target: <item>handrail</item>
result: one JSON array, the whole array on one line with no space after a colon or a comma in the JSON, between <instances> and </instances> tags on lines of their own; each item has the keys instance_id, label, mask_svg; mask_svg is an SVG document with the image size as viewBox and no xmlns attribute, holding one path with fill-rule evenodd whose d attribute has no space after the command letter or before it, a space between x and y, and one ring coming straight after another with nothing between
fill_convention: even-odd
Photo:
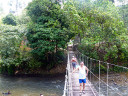
<instances>
[{"instance_id":1,"label":"handrail","mask_svg":"<svg viewBox=\"0 0 128 96\"><path fill-rule=\"evenodd\" d=\"M68 79L68 59L67 61L67 65L66 70L65 81L63 94L62 96L66 96L66 95L68 92L67 93L68 89L67 91ZM69 53L67 51L68 57L69 60Z\"/></svg>"},{"instance_id":2,"label":"handrail","mask_svg":"<svg viewBox=\"0 0 128 96\"><path fill-rule=\"evenodd\" d=\"M63 96L66 96L67 84L67 69L66 67L66 71L65 80L64 89Z\"/></svg>"},{"instance_id":3,"label":"handrail","mask_svg":"<svg viewBox=\"0 0 128 96\"><path fill-rule=\"evenodd\" d=\"M69 52L67 52L68 56L67 65L65 78L65 82L63 94L62 96L73 96L72 89L71 75L70 70L71 72L71 69L69 57Z\"/></svg>"}]
</instances>

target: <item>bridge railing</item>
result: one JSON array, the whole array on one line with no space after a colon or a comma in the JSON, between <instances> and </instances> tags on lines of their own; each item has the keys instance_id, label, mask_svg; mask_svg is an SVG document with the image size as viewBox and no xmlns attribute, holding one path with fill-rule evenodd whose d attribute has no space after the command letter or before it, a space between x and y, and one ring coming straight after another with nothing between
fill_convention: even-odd
<instances>
[{"instance_id":1,"label":"bridge railing","mask_svg":"<svg viewBox=\"0 0 128 96\"><path fill-rule=\"evenodd\" d=\"M122 87L121 84L126 85L128 86L128 78L120 77L120 74L115 72L116 71L122 70L121 71L120 73L124 75L124 74L128 74L127 71L128 73L128 68L126 67L113 64L106 62L105 62L91 58L83 54L76 49L78 48L75 48L76 57L77 57L79 64L82 60L84 62L87 67L88 67L90 72L89 73L88 78L91 82L97 91L99 95L100 96L125 96L125 95L127 96L128 94L123 92L118 88ZM73 96L71 77L71 66L69 58L69 54L68 52L68 56L67 65L65 79L65 84L63 96ZM119 82L117 82L114 80L115 78L119 79ZM126 89L125 91L127 91ZM117 78L118 77L120 78Z\"/></svg>"},{"instance_id":2,"label":"bridge railing","mask_svg":"<svg viewBox=\"0 0 128 96\"><path fill-rule=\"evenodd\" d=\"M90 72L89 71L89 75L88 78L93 85L97 91L99 95L100 96L121 96L128 95L128 94L121 91L119 89L121 86L122 83L125 87L126 83L128 87L128 78L126 77L127 78L120 77L121 76L114 71L118 71L121 70L121 72L120 73L124 75L125 73L128 74L127 71L128 73L128 68L126 67L120 66L106 62L105 62L91 58L83 54L76 49L78 48L75 48L76 54L76 56L79 62L83 61L87 67L88 67ZM119 81L119 83L114 80L115 78L118 79L117 76L121 78L119 78L120 83ZM113 69L114 68L116 69Z\"/></svg>"},{"instance_id":3,"label":"bridge railing","mask_svg":"<svg viewBox=\"0 0 128 96\"><path fill-rule=\"evenodd\" d=\"M68 52L67 65L65 78L65 82L63 94L62 96L73 96L72 90L72 86L71 75L71 66L69 56L69 52Z\"/></svg>"}]
</instances>

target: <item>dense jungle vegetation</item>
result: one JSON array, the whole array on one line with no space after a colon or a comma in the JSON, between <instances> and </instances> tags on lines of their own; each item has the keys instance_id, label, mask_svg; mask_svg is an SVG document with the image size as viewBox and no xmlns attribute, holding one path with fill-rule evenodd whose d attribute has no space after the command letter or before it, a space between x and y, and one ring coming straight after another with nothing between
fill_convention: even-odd
<instances>
[{"instance_id":1,"label":"dense jungle vegetation","mask_svg":"<svg viewBox=\"0 0 128 96\"><path fill-rule=\"evenodd\" d=\"M113 0L94 0L96 1L88 0L68 0L61 5L58 0L33 0L27 7L20 16L14 16L13 14L9 14L4 17L0 17L0 72L4 74L11 74L9 75L15 74L17 70L23 71L25 73L29 73L30 70L37 70L41 69L45 70L49 70L53 68L59 64L63 64L63 62L66 57L64 54L64 50L67 46L67 41L68 43L71 38L75 43L79 43L78 48L81 52L88 56L93 58L102 60L121 65L128 67L128 29L127 31L128 25L128 5L123 5L118 7L114 5ZM77 40L76 37L80 37Z\"/></svg>"}]
</instances>

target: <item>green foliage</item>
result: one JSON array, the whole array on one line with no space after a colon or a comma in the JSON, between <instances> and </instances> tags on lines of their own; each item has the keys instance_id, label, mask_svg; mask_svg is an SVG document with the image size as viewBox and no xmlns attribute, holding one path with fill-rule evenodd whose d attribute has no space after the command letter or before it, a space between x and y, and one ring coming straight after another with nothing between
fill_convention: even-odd
<instances>
[{"instance_id":1,"label":"green foliage","mask_svg":"<svg viewBox=\"0 0 128 96\"><path fill-rule=\"evenodd\" d=\"M128 69L125 69L121 67L115 66L114 65L113 71L116 72L128 72Z\"/></svg>"},{"instance_id":2,"label":"green foliage","mask_svg":"<svg viewBox=\"0 0 128 96\"><path fill-rule=\"evenodd\" d=\"M76 42L79 43L78 49L83 53L89 57L106 61L118 64L123 63L127 64L123 66L128 66L127 62L128 60L128 35L126 25L127 27L127 5L124 5L119 8L115 7L115 5L111 2L115 2L112 0L69 0L65 3L63 9L57 0L33 0L28 6L21 16L17 16L17 23L14 15L10 14L3 18L3 22L7 26L0 26L0 55L1 59L0 64L0 69L2 73L7 73L11 75L14 74L15 67L19 69L23 69L27 71L31 69L34 70L34 69L43 68L49 70L58 64L62 63L65 57L63 50L66 46L66 44L69 40L74 38L76 36L78 37ZM30 48L26 47L28 46L23 44L21 49L21 41L28 40L28 45ZM101 64L101 72L104 73L106 72L106 67ZM115 67L112 70L116 71L116 73L119 69L122 73L123 69ZM94 71L98 72L98 66L97 64ZM18 25L20 26L10 26L13 25ZM27 27L26 29L26 25L28 25ZM26 37L22 36L26 35ZM31 51L31 53L28 52Z\"/></svg>"},{"instance_id":3,"label":"green foliage","mask_svg":"<svg viewBox=\"0 0 128 96\"><path fill-rule=\"evenodd\" d=\"M86 16L87 14L79 8L80 5L79 4L76 0L70 0L65 4L64 9L64 11L67 17L69 22L68 22L71 33L72 32L76 34L79 34L81 38L82 37L84 37L82 36L86 34L86 32L87 24L88 20ZM77 5L78 7L76 7Z\"/></svg>"},{"instance_id":4,"label":"green foliage","mask_svg":"<svg viewBox=\"0 0 128 96\"><path fill-rule=\"evenodd\" d=\"M86 55L91 57L92 58L99 59L99 57L96 49L95 48L94 43L95 45L94 41L93 43L87 40L87 37L86 39L82 39L82 41L80 45L78 46L78 50Z\"/></svg>"},{"instance_id":5,"label":"green foliage","mask_svg":"<svg viewBox=\"0 0 128 96\"><path fill-rule=\"evenodd\" d=\"M26 10L24 10L21 15L17 16L17 23L18 25L27 24L30 22L30 17L28 15L27 17Z\"/></svg>"},{"instance_id":6,"label":"green foliage","mask_svg":"<svg viewBox=\"0 0 128 96\"><path fill-rule=\"evenodd\" d=\"M0 33L1 31L0 38L0 46L1 44L0 49L1 49L0 52L2 58L15 58L19 53L19 51L18 53L19 49L22 39L23 34L24 36L25 27L23 26L19 26L15 27L11 26L1 26L1 28Z\"/></svg>"},{"instance_id":7,"label":"green foliage","mask_svg":"<svg viewBox=\"0 0 128 96\"><path fill-rule=\"evenodd\" d=\"M103 65L100 65L100 73L106 73L107 72L107 68ZM97 64L94 69L94 73L99 73L99 64Z\"/></svg>"},{"instance_id":8,"label":"green foliage","mask_svg":"<svg viewBox=\"0 0 128 96\"><path fill-rule=\"evenodd\" d=\"M12 64L8 66L8 75L14 75L15 73L15 66L16 65Z\"/></svg>"},{"instance_id":9,"label":"green foliage","mask_svg":"<svg viewBox=\"0 0 128 96\"><path fill-rule=\"evenodd\" d=\"M15 26L7 25L9 26L2 25L4 26L0 26L0 50L1 48L0 52L0 56L2 61L0 63L1 68L2 68L1 72L4 73L8 73L9 75L13 75L15 71L15 66L19 65L20 63L18 59L21 57L20 54L20 49L22 38L26 32L27 31L25 26Z\"/></svg>"},{"instance_id":10,"label":"green foliage","mask_svg":"<svg viewBox=\"0 0 128 96\"><path fill-rule=\"evenodd\" d=\"M0 73L5 74L7 74L9 72L7 71L8 67L6 66L1 66L0 69Z\"/></svg>"},{"instance_id":11,"label":"green foliage","mask_svg":"<svg viewBox=\"0 0 128 96\"><path fill-rule=\"evenodd\" d=\"M67 29L68 29L67 20L65 15L61 9L61 6L57 3L53 1L49 0L32 0L34 1L30 3L27 8L27 12L30 18L31 18L31 22L29 25L28 29L27 38L29 42L30 46L33 50L32 49L32 54L37 57L39 61L45 62L45 65L48 66L48 69L52 67L57 63L58 63L57 56L57 52L59 52L60 48L62 48L64 49L67 42L71 37L71 33L69 33Z\"/></svg>"},{"instance_id":12,"label":"green foliage","mask_svg":"<svg viewBox=\"0 0 128 96\"><path fill-rule=\"evenodd\" d=\"M0 62L1 67L0 65L0 73L3 74L14 75L15 74L15 70L16 68L14 64L4 65L4 62L2 65Z\"/></svg>"},{"instance_id":13,"label":"green foliage","mask_svg":"<svg viewBox=\"0 0 128 96\"><path fill-rule=\"evenodd\" d=\"M0 16L0 25L2 25L2 18Z\"/></svg>"},{"instance_id":14,"label":"green foliage","mask_svg":"<svg viewBox=\"0 0 128 96\"><path fill-rule=\"evenodd\" d=\"M4 24L16 26L17 24L15 16L12 14L8 14L7 16L2 19L4 20L2 20Z\"/></svg>"},{"instance_id":15,"label":"green foliage","mask_svg":"<svg viewBox=\"0 0 128 96\"><path fill-rule=\"evenodd\" d=\"M42 62L40 62L34 58L29 59L31 60L27 60L28 66L28 68L35 69L40 68L42 66Z\"/></svg>"},{"instance_id":16,"label":"green foliage","mask_svg":"<svg viewBox=\"0 0 128 96\"><path fill-rule=\"evenodd\" d=\"M55 51L56 49L56 51L60 48L64 48L66 43L66 37L63 36L66 36L66 32L65 34L64 31L60 29L56 28L47 28L42 25L36 24L31 28L33 29L29 29L29 33L27 35L29 42L31 45L29 46L35 50L32 50L32 53L34 53L40 56L41 56L41 58L45 55L49 53L51 53Z\"/></svg>"},{"instance_id":17,"label":"green foliage","mask_svg":"<svg viewBox=\"0 0 128 96\"><path fill-rule=\"evenodd\" d=\"M123 5L119 7L119 12L124 22L126 27L128 27L128 3L127 5Z\"/></svg>"},{"instance_id":18,"label":"green foliage","mask_svg":"<svg viewBox=\"0 0 128 96\"><path fill-rule=\"evenodd\" d=\"M113 63L117 62L118 56L118 50L117 46L113 45L115 46L112 46L106 49L106 53L104 57L104 60L107 61L109 59L113 60L112 63Z\"/></svg>"},{"instance_id":19,"label":"green foliage","mask_svg":"<svg viewBox=\"0 0 128 96\"><path fill-rule=\"evenodd\" d=\"M128 61L127 56L128 56L127 52L128 48L126 42L127 44L127 29L125 26L124 22L123 22L121 17L120 17L118 8L111 2L108 1L110 0L96 0L93 2L88 1L87 3L84 2L87 2L75 0L74 2L71 0L65 4L65 9L68 14L67 15L70 20L70 30L75 33L77 34L81 41L78 48L81 52L88 56L92 58L101 59L99 60L109 61L109 62L118 64L120 62L124 62ZM82 23L84 27L80 27ZM74 17L77 16L76 18Z\"/></svg>"}]
</instances>

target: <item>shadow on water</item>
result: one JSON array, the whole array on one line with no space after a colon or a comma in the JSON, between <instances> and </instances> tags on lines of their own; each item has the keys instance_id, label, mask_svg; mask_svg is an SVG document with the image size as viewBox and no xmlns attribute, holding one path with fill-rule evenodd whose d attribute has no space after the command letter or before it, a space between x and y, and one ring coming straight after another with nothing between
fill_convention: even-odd
<instances>
[{"instance_id":1,"label":"shadow on water","mask_svg":"<svg viewBox=\"0 0 128 96\"><path fill-rule=\"evenodd\" d=\"M4 95L7 96L40 96L40 94L43 94L43 96L62 96L64 84L64 75L61 76L49 77L44 76L46 77L41 77L37 76L39 77L24 76L12 77L4 76L0 76L0 96L2 96L2 92L7 92L9 91L13 94L9 95Z\"/></svg>"}]
</instances>

